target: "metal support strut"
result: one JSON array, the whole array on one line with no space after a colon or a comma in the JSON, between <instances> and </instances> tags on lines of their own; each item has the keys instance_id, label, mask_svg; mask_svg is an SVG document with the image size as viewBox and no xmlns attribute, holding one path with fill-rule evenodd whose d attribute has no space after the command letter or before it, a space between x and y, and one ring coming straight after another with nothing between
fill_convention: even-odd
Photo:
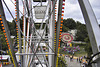
<instances>
[{"instance_id":1,"label":"metal support strut","mask_svg":"<svg viewBox=\"0 0 100 67\"><path fill-rule=\"evenodd\" d=\"M14 51L12 41L10 37L10 33L7 23L5 16L4 9L3 8L2 1L0 0L0 12L3 23L6 33L7 38L9 43L12 54L14 61L16 67L18 67L18 66L15 54L14 55Z\"/></svg>"},{"instance_id":2,"label":"metal support strut","mask_svg":"<svg viewBox=\"0 0 100 67\"><path fill-rule=\"evenodd\" d=\"M91 6L88 0L78 0L79 2L79 4L81 8L84 18L84 19L86 23L87 30L89 35L89 38L91 43L93 54L95 54L99 52L100 50L100 30L99 25L93 11ZM100 59L97 63L97 67L100 67ZM99 57L99 56L98 55L98 57Z\"/></svg>"}]
</instances>

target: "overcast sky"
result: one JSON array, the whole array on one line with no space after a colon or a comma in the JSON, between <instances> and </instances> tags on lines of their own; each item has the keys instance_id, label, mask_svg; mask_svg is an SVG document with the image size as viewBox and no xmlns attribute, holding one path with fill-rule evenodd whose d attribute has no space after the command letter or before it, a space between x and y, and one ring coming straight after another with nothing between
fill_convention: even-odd
<instances>
[{"instance_id":1,"label":"overcast sky","mask_svg":"<svg viewBox=\"0 0 100 67\"><path fill-rule=\"evenodd\" d=\"M78 3L78 0L65 0L65 7L64 12L65 10L64 15L64 19L71 18L72 18L76 21L81 21L79 22L86 23L84 21L80 7ZM94 12L98 22L100 25L100 4L99 0L89 0ZM11 1L15 2L13 1L15 0L5 0L5 1L10 9L14 17L15 17L15 6L13 5ZM7 20L10 21L12 21L12 19L9 13L6 9L4 6L4 8ZM22 12L22 3L20 3L20 9Z\"/></svg>"},{"instance_id":2,"label":"overcast sky","mask_svg":"<svg viewBox=\"0 0 100 67\"><path fill-rule=\"evenodd\" d=\"M85 23L83 17L81 10L79 5L78 0L66 0L65 10L65 14L64 18L72 18L76 21L81 21L79 22ZM98 19L99 24L100 22L100 14L99 16L100 10L100 4L99 0L89 0L95 14L97 19Z\"/></svg>"}]
</instances>

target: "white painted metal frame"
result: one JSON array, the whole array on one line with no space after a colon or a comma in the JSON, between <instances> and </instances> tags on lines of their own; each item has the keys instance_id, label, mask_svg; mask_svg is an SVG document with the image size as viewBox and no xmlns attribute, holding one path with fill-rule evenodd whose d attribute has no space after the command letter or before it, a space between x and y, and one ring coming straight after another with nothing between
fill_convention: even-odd
<instances>
[{"instance_id":1,"label":"white painted metal frame","mask_svg":"<svg viewBox=\"0 0 100 67\"><path fill-rule=\"evenodd\" d=\"M89 36L90 41L91 43L93 54L95 54L99 52L100 52L100 28L94 13L90 4L88 0L78 0L80 6L82 11L83 15L86 25ZM100 58L99 61L97 63L97 67L99 67L100 65ZM99 55L98 57L100 57ZM94 66L95 66L95 65L94 64Z\"/></svg>"}]
</instances>

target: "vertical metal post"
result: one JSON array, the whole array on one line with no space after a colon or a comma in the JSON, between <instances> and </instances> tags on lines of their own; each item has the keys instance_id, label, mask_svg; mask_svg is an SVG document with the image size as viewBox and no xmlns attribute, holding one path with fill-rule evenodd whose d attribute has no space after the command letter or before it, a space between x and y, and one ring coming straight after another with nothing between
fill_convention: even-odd
<instances>
[{"instance_id":1,"label":"vertical metal post","mask_svg":"<svg viewBox=\"0 0 100 67\"><path fill-rule=\"evenodd\" d=\"M48 37L52 37L52 20L51 22L52 18L52 14L49 20L49 28L48 26L49 32ZM49 67L53 66L52 65L52 58L51 60L52 56L50 55L48 55L48 57ZM51 12L52 11L51 0L49 0L50 4L49 9L50 7L49 12ZM53 40L49 39L50 43L49 41L49 46L52 47L52 41ZM49 49L49 53L51 53L52 52L50 48ZM49 13L48 13L49 15L51 14Z\"/></svg>"},{"instance_id":2,"label":"vertical metal post","mask_svg":"<svg viewBox=\"0 0 100 67\"><path fill-rule=\"evenodd\" d=\"M52 37L52 16L49 21L50 25L49 23L50 27L49 25L50 28L49 31L50 29L49 33L50 31L49 37ZM49 65L51 67L52 65L52 55L48 55ZM50 43L49 44L50 47L52 47L52 39L49 39ZM49 47L49 53L52 53L52 51Z\"/></svg>"},{"instance_id":3,"label":"vertical metal post","mask_svg":"<svg viewBox=\"0 0 100 67\"><path fill-rule=\"evenodd\" d=\"M28 16L30 16L30 13L28 5L28 0L25 0L26 7L28 12Z\"/></svg>"},{"instance_id":4,"label":"vertical metal post","mask_svg":"<svg viewBox=\"0 0 100 67\"><path fill-rule=\"evenodd\" d=\"M27 40L26 49L26 53L28 53L28 46L29 36L29 32L30 22L29 24L30 20L30 16L28 19L28 23L27 27L28 25L27 30ZM28 56L26 57L27 59L28 60ZM28 61L27 62L26 66L27 64L28 66Z\"/></svg>"},{"instance_id":5,"label":"vertical metal post","mask_svg":"<svg viewBox=\"0 0 100 67\"><path fill-rule=\"evenodd\" d=\"M19 15L19 0L16 0L16 4L17 14L17 22L20 27ZM18 33L19 43L19 47L20 53L22 53L22 49L21 40L20 28L18 26ZM21 63L21 67L23 67L23 60L21 55L20 57Z\"/></svg>"},{"instance_id":6,"label":"vertical metal post","mask_svg":"<svg viewBox=\"0 0 100 67\"><path fill-rule=\"evenodd\" d=\"M93 54L95 54L100 51L100 30L99 25L93 11L91 6L88 0L78 0L79 2L79 4L81 8L84 18L84 19L86 23L87 31L88 31L89 37L91 43ZM100 59L97 64L97 67L99 67L100 65Z\"/></svg>"},{"instance_id":7,"label":"vertical metal post","mask_svg":"<svg viewBox=\"0 0 100 67\"><path fill-rule=\"evenodd\" d=\"M16 58L14 51L14 50L11 38L10 37L10 33L7 23L5 16L4 9L3 8L2 1L0 0L0 12L3 23L6 33L7 38L9 43L12 54L14 61L16 67L18 67L17 61Z\"/></svg>"},{"instance_id":8,"label":"vertical metal post","mask_svg":"<svg viewBox=\"0 0 100 67\"><path fill-rule=\"evenodd\" d=\"M27 43L29 39L29 32L30 22L29 24L30 20L30 14L28 1L29 0L25 0L25 5L27 9L28 13L28 19L27 32ZM26 53L28 53L28 42L26 45ZM28 61L26 61L26 67L28 65ZM26 56L26 60L28 60L28 56Z\"/></svg>"},{"instance_id":9,"label":"vertical metal post","mask_svg":"<svg viewBox=\"0 0 100 67\"><path fill-rule=\"evenodd\" d=\"M55 30L55 2L57 1L53 0L52 3L53 3L52 6L53 11L52 20L52 48L54 52L54 42ZM54 67L54 55L52 55L52 67Z\"/></svg>"},{"instance_id":10,"label":"vertical metal post","mask_svg":"<svg viewBox=\"0 0 100 67\"><path fill-rule=\"evenodd\" d=\"M29 9L30 11L29 12L30 12L30 15L29 15L29 22L28 22L28 25L29 26L28 29L31 27L32 28L34 26L30 24L31 23L33 22L31 20L34 18L32 17L32 10L31 9L32 9L32 3L31 0L29 0ZM32 41L32 35L33 35L33 32L31 31L31 35L29 33L30 30L29 29L27 33L28 33L28 37L29 37L29 35L30 35L30 43L29 44L30 44L30 47L32 43L31 42ZM27 65L29 65L29 61L31 56L28 55L27 60L28 62L27 62ZM30 48L28 48L28 53L30 53ZM29 22L31 22L29 23ZM32 29L31 29L32 30ZM28 44L27 45L28 45Z\"/></svg>"},{"instance_id":11,"label":"vertical metal post","mask_svg":"<svg viewBox=\"0 0 100 67\"><path fill-rule=\"evenodd\" d=\"M23 46L23 53L25 53L25 46L26 42L25 38L26 34L26 20L25 15L23 19L24 21L24 32L23 30L24 35ZM26 55L24 55L23 58L23 67L27 67L28 66L24 64L26 64ZM25 1L23 1L23 7L24 5L23 9L24 7L23 11L24 13L23 14L27 13L26 12L25 8L26 6L25 5Z\"/></svg>"},{"instance_id":12,"label":"vertical metal post","mask_svg":"<svg viewBox=\"0 0 100 67\"><path fill-rule=\"evenodd\" d=\"M49 28L50 32L49 37L52 37L52 13L51 16L51 17L49 21L50 21L49 24L50 26L50 30ZM49 62L49 66L51 67L52 65L52 55L50 55L48 56ZM49 39L50 43L49 44L50 47L52 47L52 39ZM52 51L49 47L49 53L52 53ZM50 9L50 13L52 10L52 5L50 5L51 11ZM52 3L51 1L50 3Z\"/></svg>"},{"instance_id":13,"label":"vertical metal post","mask_svg":"<svg viewBox=\"0 0 100 67\"><path fill-rule=\"evenodd\" d=\"M58 16L57 23L56 36L56 46L55 51L54 64L55 66L53 67L56 67L56 63L58 50L59 38L60 28L61 20L62 8L63 0L59 0L59 4L58 8L59 6L58 11Z\"/></svg>"},{"instance_id":14,"label":"vertical metal post","mask_svg":"<svg viewBox=\"0 0 100 67\"><path fill-rule=\"evenodd\" d=\"M53 11L52 15L51 13L50 24L49 22L50 26L50 35L49 36L53 38L48 40L50 40L49 46L53 49L54 49L54 34L55 28L54 30L55 26L55 1L51 1L51 7L50 5L51 11ZM50 67L54 67L54 55L49 55L49 65ZM52 53L54 52L49 48L49 52Z\"/></svg>"}]
</instances>

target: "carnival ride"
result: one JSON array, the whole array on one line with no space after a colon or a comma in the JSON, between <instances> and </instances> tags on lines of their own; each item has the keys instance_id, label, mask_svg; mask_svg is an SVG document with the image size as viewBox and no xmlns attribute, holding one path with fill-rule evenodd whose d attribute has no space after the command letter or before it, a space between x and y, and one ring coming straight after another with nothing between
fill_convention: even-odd
<instances>
[{"instance_id":1,"label":"carnival ride","mask_svg":"<svg viewBox=\"0 0 100 67\"><path fill-rule=\"evenodd\" d=\"M15 16L17 17L14 17L10 9L12 7L8 7L6 2L4 1L6 0L0 0L0 21L2 25L1 24L5 37L10 53L11 56L13 61L14 67L18 67L18 63L20 63L21 67L40 67L38 66L45 67L58 67L58 58L60 46L61 38L61 33L62 29L63 21L64 12L65 0L14 0L16 1L9 0L14 4L15 8ZM99 26L97 22L91 7L88 0L78 0L79 3L85 20L86 24L90 39L92 46L93 52L94 54L99 52L100 50L100 35L97 33L100 33ZM17 41L18 47L18 51L15 55L12 42L10 36L10 32L8 27L7 22L5 15L4 6L3 6L4 4L6 8L16 24ZM19 21L20 15L23 17L23 22L21 22ZM23 23L23 28L21 31L20 23ZM37 24L40 25L40 28L37 29L35 25ZM22 4L21 3L22 9L19 5L20 1ZM99 67L100 64L98 63L97 62L98 67ZM28 19L28 21L25 20ZM44 45L45 47L45 48L43 47ZM23 50L22 48L23 45ZM22 10L23 8L23 12ZM17 60L16 58L17 56Z\"/></svg>"}]
</instances>

